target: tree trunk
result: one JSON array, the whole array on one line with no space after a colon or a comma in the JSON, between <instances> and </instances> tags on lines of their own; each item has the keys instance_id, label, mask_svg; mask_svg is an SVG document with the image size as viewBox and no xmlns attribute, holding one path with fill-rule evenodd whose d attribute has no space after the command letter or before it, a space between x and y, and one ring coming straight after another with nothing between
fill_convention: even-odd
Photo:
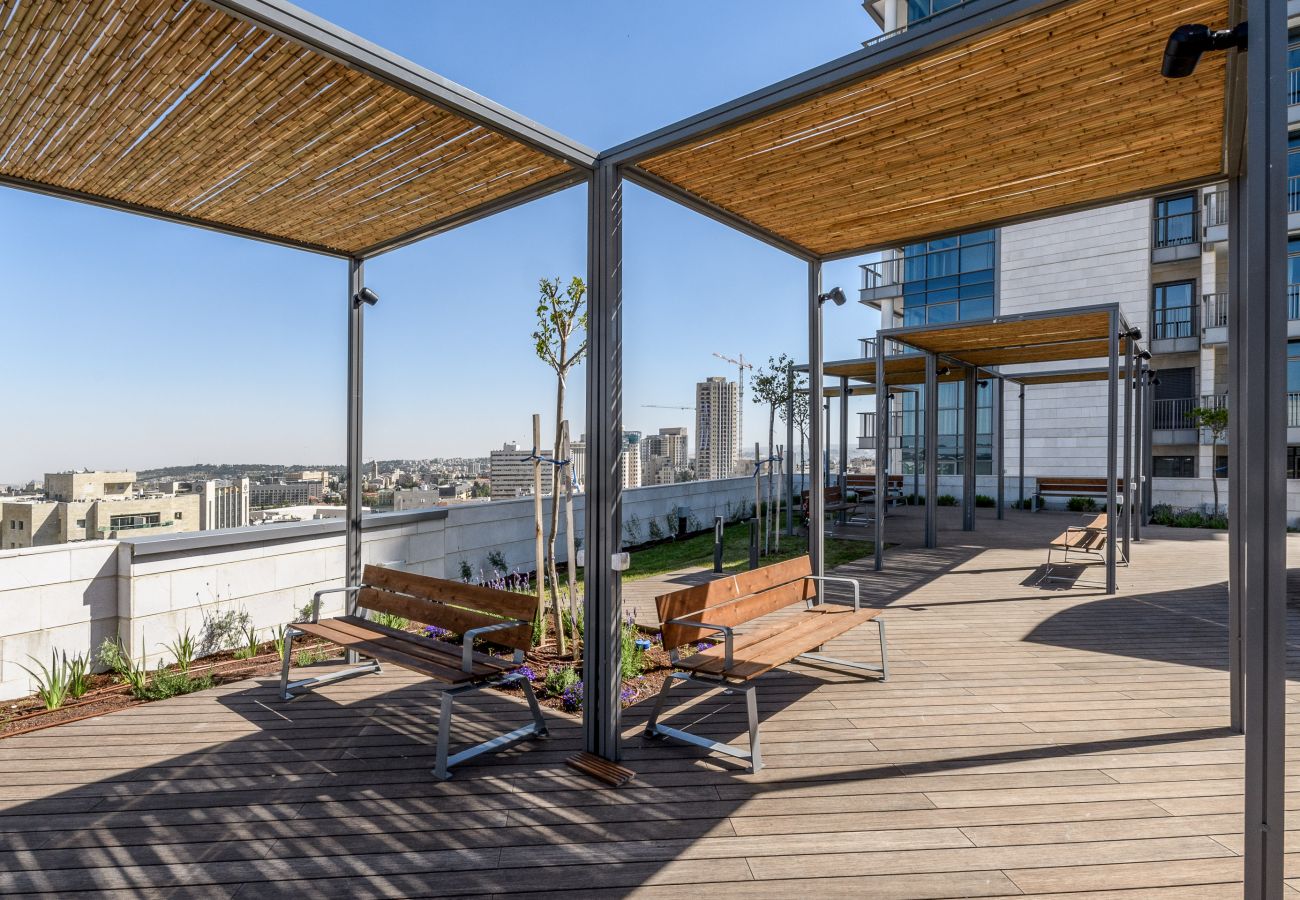
<instances>
[{"instance_id":1,"label":"tree trunk","mask_svg":"<svg viewBox=\"0 0 1300 900\"><path fill-rule=\"evenodd\" d=\"M553 465L552 501L546 551L546 562L550 586L550 593L557 639L557 650L560 655L566 654L566 637L562 622L561 610L558 591L558 573L555 558L555 554L560 508L560 491L561 473L558 467ZM555 439L553 459L558 462L561 458L564 421L563 413L565 394L565 373L561 370L557 370L557 386ZM565 350L562 343L561 354Z\"/></svg>"},{"instance_id":2,"label":"tree trunk","mask_svg":"<svg viewBox=\"0 0 1300 900\"><path fill-rule=\"evenodd\" d=\"M576 539L573 508L574 472L572 465L564 466L566 529L568 592L568 604L570 613L571 649L574 660L577 661L581 640L578 624L578 611L576 595L577 586L576 571ZM562 449L566 460L571 458L571 442L568 420L563 423Z\"/></svg>"},{"instance_id":3,"label":"tree trunk","mask_svg":"<svg viewBox=\"0 0 1300 900\"><path fill-rule=\"evenodd\" d=\"M538 644L544 644L546 636L545 607L545 572L543 548L542 509L542 494L541 461L537 458L533 458L534 515L535 537L535 591L538 602L537 624ZM532 418L533 434L533 455L537 457L540 440L540 414L534 414Z\"/></svg>"},{"instance_id":4,"label":"tree trunk","mask_svg":"<svg viewBox=\"0 0 1300 900\"><path fill-rule=\"evenodd\" d=\"M772 505L773 489L773 464L769 462L767 476L768 487L767 494L767 508L764 518L765 529L764 540L764 555L770 555L770 542L772 530L776 524L773 517ZM773 457L775 418L776 420L776 404L770 404L769 411L769 439L767 452L769 458Z\"/></svg>"}]
</instances>

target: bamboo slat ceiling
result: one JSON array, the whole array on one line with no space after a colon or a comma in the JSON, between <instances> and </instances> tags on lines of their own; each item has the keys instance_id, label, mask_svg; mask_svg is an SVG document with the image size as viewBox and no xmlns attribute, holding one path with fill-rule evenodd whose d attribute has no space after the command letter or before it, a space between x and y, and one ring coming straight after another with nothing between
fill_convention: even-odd
<instances>
[{"instance_id":1,"label":"bamboo slat ceiling","mask_svg":"<svg viewBox=\"0 0 1300 900\"><path fill-rule=\"evenodd\" d=\"M911 239L1042 214L1050 209L1096 203L1221 175L1226 54L1206 54L1193 78L1167 80L1158 73L1164 42L1175 26L1190 22L1227 26L1227 0L1077 0L963 44L935 51L794 105L640 160L639 168L821 256L902 243Z\"/></svg>"},{"instance_id":2,"label":"bamboo slat ceiling","mask_svg":"<svg viewBox=\"0 0 1300 900\"><path fill-rule=\"evenodd\" d=\"M569 163L196 0L0 0L0 175L339 253L350 254L572 171Z\"/></svg>"},{"instance_id":3,"label":"bamboo slat ceiling","mask_svg":"<svg viewBox=\"0 0 1300 900\"><path fill-rule=\"evenodd\" d=\"M1105 307L1091 307L1054 313L1010 317L975 323L890 329L881 334L913 349L939 354L944 358L967 365L984 367L1103 358L1109 354L1109 310ZM1126 352L1127 338L1119 340L1120 354Z\"/></svg>"}]
</instances>

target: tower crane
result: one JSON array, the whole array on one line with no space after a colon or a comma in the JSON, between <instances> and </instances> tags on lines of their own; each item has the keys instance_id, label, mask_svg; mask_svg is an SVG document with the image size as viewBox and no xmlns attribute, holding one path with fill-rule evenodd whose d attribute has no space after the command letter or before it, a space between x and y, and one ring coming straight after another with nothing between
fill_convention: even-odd
<instances>
[{"instance_id":1,"label":"tower crane","mask_svg":"<svg viewBox=\"0 0 1300 900\"><path fill-rule=\"evenodd\" d=\"M642 408L654 408L684 410L696 411L696 406L680 406L653 404L642 404Z\"/></svg>"},{"instance_id":2,"label":"tower crane","mask_svg":"<svg viewBox=\"0 0 1300 900\"><path fill-rule=\"evenodd\" d=\"M743 416L745 385L745 369L753 369L752 364L746 362L742 353L735 359L714 351L713 356L738 367L738 403L736 433L737 458L743 445Z\"/></svg>"}]
</instances>

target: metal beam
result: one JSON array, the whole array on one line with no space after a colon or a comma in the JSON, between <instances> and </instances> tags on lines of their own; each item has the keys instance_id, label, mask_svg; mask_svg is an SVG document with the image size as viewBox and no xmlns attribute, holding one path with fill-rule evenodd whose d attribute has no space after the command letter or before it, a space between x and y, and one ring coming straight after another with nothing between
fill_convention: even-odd
<instances>
[{"instance_id":1,"label":"metal beam","mask_svg":"<svg viewBox=\"0 0 1300 900\"><path fill-rule=\"evenodd\" d=\"M597 152L336 25L283 0L204 0L209 6L218 9L413 95L497 133L505 135L543 153L589 170L595 165Z\"/></svg>"},{"instance_id":2,"label":"metal beam","mask_svg":"<svg viewBox=\"0 0 1300 900\"><path fill-rule=\"evenodd\" d=\"M790 363L787 370L788 388L786 407L786 444L784 456L787 501L786 508L786 533L788 537L794 535L796 499L794 476L794 457L795 380L794 363Z\"/></svg>"},{"instance_id":3,"label":"metal beam","mask_svg":"<svg viewBox=\"0 0 1300 900\"><path fill-rule=\"evenodd\" d=\"M621 292L622 236L621 180L615 166L598 166L589 186L588 315L588 354L586 380L587 483L584 516L585 558L585 615L583 729L585 750L615 762L620 758L621 576L613 567L613 555L621 550L622 371Z\"/></svg>"},{"instance_id":4,"label":"metal beam","mask_svg":"<svg viewBox=\"0 0 1300 900\"><path fill-rule=\"evenodd\" d=\"M825 482L824 478L822 420L824 399L822 313L820 300L822 267L820 261L809 261L808 266L808 285L809 395L809 450L810 462L806 485L809 498L808 546L813 574L820 577L824 575L824 534ZM820 597L823 583L818 580L816 589Z\"/></svg>"},{"instance_id":5,"label":"metal beam","mask_svg":"<svg viewBox=\"0 0 1300 900\"><path fill-rule=\"evenodd\" d=\"M977 491L976 484L978 376L978 370L974 368L967 368L964 376L963 407L963 451L962 512L963 530L972 532L975 528L975 499Z\"/></svg>"},{"instance_id":6,"label":"metal beam","mask_svg":"<svg viewBox=\"0 0 1300 900\"><path fill-rule=\"evenodd\" d=\"M1005 411L1004 407L1005 397L1005 380L999 376L996 381L996 400L994 406L995 423L996 481L996 503L997 517L1000 521L1005 518L1005 431L1004 427Z\"/></svg>"},{"instance_id":7,"label":"metal beam","mask_svg":"<svg viewBox=\"0 0 1300 900\"><path fill-rule=\"evenodd\" d=\"M199 228L236 237L251 239L292 249L305 251L340 259L350 259L349 254L339 249L275 236L261 232L188 216L138 204L4 174L0 174L0 185L58 198L144 216L155 219Z\"/></svg>"},{"instance_id":8,"label":"metal beam","mask_svg":"<svg viewBox=\"0 0 1300 900\"><path fill-rule=\"evenodd\" d=\"M1237 481L1229 487L1230 514L1236 516L1242 553L1238 573L1242 610L1245 742L1244 897L1275 899L1284 892L1286 676L1286 407L1285 403L1287 320L1285 297L1287 257L1287 5L1279 0L1248 0L1250 46L1245 56L1248 82L1244 186L1238 181L1245 209L1238 259L1244 261L1229 304L1239 308L1234 330L1230 328L1230 357L1238 360L1230 417L1240 419L1233 454L1238 455Z\"/></svg>"},{"instance_id":9,"label":"metal beam","mask_svg":"<svg viewBox=\"0 0 1300 900\"><path fill-rule=\"evenodd\" d=\"M847 377L840 377L839 414L839 437L838 484L842 498L847 490L847 470L849 415L848 405L849 395L849 381ZM841 521L845 520L847 513L841 513Z\"/></svg>"},{"instance_id":10,"label":"metal beam","mask_svg":"<svg viewBox=\"0 0 1300 900\"><path fill-rule=\"evenodd\" d=\"M883 343L878 342L875 360L876 366L875 413L875 478L873 534L873 566L876 571L882 571L885 534L885 503L888 486L887 470L888 424L888 388L885 376L885 355Z\"/></svg>"},{"instance_id":11,"label":"metal beam","mask_svg":"<svg viewBox=\"0 0 1300 900\"><path fill-rule=\"evenodd\" d=\"M352 258L348 267L347 307L348 311L348 369L347 373L346 438L347 483L346 500L347 528L345 537L346 585L361 584L362 566L362 532L363 436L364 312L366 304L355 299L364 285L364 261ZM357 608L355 591L346 594L345 607L348 615L355 615ZM349 649L346 659L351 666L359 660L356 652Z\"/></svg>"},{"instance_id":12,"label":"metal beam","mask_svg":"<svg viewBox=\"0 0 1300 900\"><path fill-rule=\"evenodd\" d=\"M1132 340L1125 340L1125 376L1123 437L1122 508L1122 535L1123 557L1126 562L1130 562L1132 530L1132 497L1131 482L1132 476L1133 406L1133 391L1134 353Z\"/></svg>"},{"instance_id":13,"label":"metal beam","mask_svg":"<svg viewBox=\"0 0 1300 900\"><path fill-rule=\"evenodd\" d=\"M1018 473L1018 497L1021 511L1026 510L1025 481L1025 387L1022 383L1019 388Z\"/></svg>"},{"instance_id":14,"label":"metal beam","mask_svg":"<svg viewBox=\"0 0 1300 900\"><path fill-rule=\"evenodd\" d=\"M860 50L632 140L603 152L600 157L621 164L633 164L730 127L754 120L945 47L1006 26L1015 21L1064 3L1068 0L972 0L967 3L871 47Z\"/></svg>"},{"instance_id":15,"label":"metal beam","mask_svg":"<svg viewBox=\"0 0 1300 900\"><path fill-rule=\"evenodd\" d=\"M621 170L624 178L648 190L751 237L805 261L815 260L818 256L813 251L761 226L741 216L683 189L660 177L633 166L626 166Z\"/></svg>"},{"instance_id":16,"label":"metal beam","mask_svg":"<svg viewBox=\"0 0 1300 900\"><path fill-rule=\"evenodd\" d=\"M1119 316L1113 309L1109 316L1107 402L1107 439L1106 460L1107 472L1106 495L1107 529L1106 556L1106 593L1113 594L1117 591L1116 563L1116 499L1115 486L1118 476L1117 454L1118 450L1118 389Z\"/></svg>"},{"instance_id":17,"label":"metal beam","mask_svg":"<svg viewBox=\"0 0 1300 900\"><path fill-rule=\"evenodd\" d=\"M1145 386L1142 360L1138 359L1128 384L1127 402L1133 404L1135 425L1133 438L1134 460L1134 485L1129 498L1134 507L1132 516L1133 538L1134 542L1140 542L1143 517L1143 500L1145 485L1147 464L1144 458L1144 436L1145 432L1144 419L1145 412L1144 403Z\"/></svg>"},{"instance_id":18,"label":"metal beam","mask_svg":"<svg viewBox=\"0 0 1300 900\"><path fill-rule=\"evenodd\" d=\"M356 255L362 258L370 259L382 254L458 228L589 181L590 174L578 168L552 177L475 207L418 227L399 235L373 244L359 251Z\"/></svg>"},{"instance_id":19,"label":"metal beam","mask_svg":"<svg viewBox=\"0 0 1300 900\"><path fill-rule=\"evenodd\" d=\"M924 424L925 514L925 548L937 548L937 493L938 487L937 472L938 384L937 368L938 362L935 354L927 353L925 361Z\"/></svg>"}]
</instances>

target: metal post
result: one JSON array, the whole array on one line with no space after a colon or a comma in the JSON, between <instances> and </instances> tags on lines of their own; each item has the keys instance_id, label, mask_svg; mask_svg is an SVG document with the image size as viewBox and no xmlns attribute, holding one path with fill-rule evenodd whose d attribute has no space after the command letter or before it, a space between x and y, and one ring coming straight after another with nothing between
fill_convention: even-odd
<instances>
[{"instance_id":1,"label":"metal post","mask_svg":"<svg viewBox=\"0 0 1300 900\"><path fill-rule=\"evenodd\" d=\"M937 358L933 353L926 353L924 413L925 523L925 548L937 548L937 467L938 389Z\"/></svg>"},{"instance_id":2,"label":"metal post","mask_svg":"<svg viewBox=\"0 0 1300 900\"><path fill-rule=\"evenodd\" d=\"M598 164L589 183L588 318L588 353L586 386L587 450L588 456L584 530L586 553L584 608L585 623L583 728L585 750L612 761L620 759L621 579L613 564L613 554L621 550L622 416L621 273L622 251L620 174L612 164Z\"/></svg>"},{"instance_id":3,"label":"metal post","mask_svg":"<svg viewBox=\"0 0 1300 900\"><path fill-rule=\"evenodd\" d=\"M1003 377L998 377L996 381L996 400L994 406L996 441L996 500L997 518L1003 521L1005 502L1005 465L1004 453L1005 449L1004 410L1004 387L1005 383Z\"/></svg>"},{"instance_id":4,"label":"metal post","mask_svg":"<svg viewBox=\"0 0 1300 900\"><path fill-rule=\"evenodd\" d=\"M825 483L830 485L831 479L831 465L829 453L829 449L832 445L832 429L831 406L829 397L823 398L825 426L824 446L825 444L823 463Z\"/></svg>"},{"instance_id":5,"label":"metal post","mask_svg":"<svg viewBox=\"0 0 1300 900\"><path fill-rule=\"evenodd\" d=\"M1131 390L1127 395L1134 408L1135 421L1134 432L1134 495L1130 498L1134 506L1132 521L1134 542L1141 542L1141 530L1143 519L1146 472L1148 464L1144 456L1145 414L1145 400L1144 367L1140 358L1136 363L1130 385Z\"/></svg>"},{"instance_id":6,"label":"metal post","mask_svg":"<svg viewBox=\"0 0 1300 900\"><path fill-rule=\"evenodd\" d=\"M1133 462L1132 444L1133 436L1133 393L1134 351L1132 338L1125 338L1125 375L1123 441L1122 526L1123 558L1126 562L1130 561L1132 529L1132 490L1131 485Z\"/></svg>"},{"instance_id":7,"label":"metal post","mask_svg":"<svg viewBox=\"0 0 1300 900\"><path fill-rule=\"evenodd\" d=\"M1107 438L1106 463L1107 467L1106 510L1107 514L1106 573L1106 592L1111 595L1117 591L1116 568L1116 502L1115 485L1118 474L1117 458L1118 454L1118 394L1117 390L1118 372L1118 316L1113 309L1108 318Z\"/></svg>"},{"instance_id":8,"label":"metal post","mask_svg":"<svg viewBox=\"0 0 1300 900\"><path fill-rule=\"evenodd\" d=\"M1144 410L1143 414L1144 426L1143 440L1144 444L1144 455L1147 477L1144 484L1143 501L1143 515L1149 520L1152 511L1153 483L1152 466L1153 428L1153 387L1150 372L1148 371L1143 394Z\"/></svg>"},{"instance_id":9,"label":"metal post","mask_svg":"<svg viewBox=\"0 0 1300 900\"><path fill-rule=\"evenodd\" d=\"M1243 621L1242 569L1244 554L1241 516L1237 514L1236 491L1244 485L1245 475L1241 465L1242 424L1236 406L1241 388L1244 344L1239 346L1234 339L1241 327L1239 308L1246 291L1244 267L1246 261L1245 238L1247 228L1244 178L1232 178L1229 182L1229 211L1228 262L1230 295L1227 320L1229 337L1228 376L1229 419L1228 426L1228 522L1229 575L1228 580L1228 641L1230 728L1237 733L1244 732Z\"/></svg>"},{"instance_id":10,"label":"metal post","mask_svg":"<svg viewBox=\"0 0 1300 900\"><path fill-rule=\"evenodd\" d=\"M347 301L349 309L347 399L347 441L346 448L347 470L347 528L345 540L346 584L355 585L360 583L362 572L362 489L363 478L362 445L362 420L364 357L364 309L366 304L356 298L364 285L364 264L361 259L349 259ZM347 592L345 606L348 615L356 614L356 592ZM354 650L347 653L347 663L354 666L359 658Z\"/></svg>"},{"instance_id":11,"label":"metal post","mask_svg":"<svg viewBox=\"0 0 1300 900\"><path fill-rule=\"evenodd\" d=\"M1025 385L1019 384L1019 391L1018 466L1018 497L1021 509L1026 510L1025 479Z\"/></svg>"},{"instance_id":12,"label":"metal post","mask_svg":"<svg viewBox=\"0 0 1300 900\"><path fill-rule=\"evenodd\" d=\"M713 567L713 572L720 575L723 571L723 551L725 536L724 516L715 516L714 525L714 544Z\"/></svg>"},{"instance_id":13,"label":"metal post","mask_svg":"<svg viewBox=\"0 0 1300 900\"><path fill-rule=\"evenodd\" d=\"M885 356L882 342L878 337L877 341L875 383L875 438L874 442L875 462L874 526L874 569L878 571L883 569L885 503L888 484L886 459L888 443L888 387L886 382Z\"/></svg>"},{"instance_id":14,"label":"metal post","mask_svg":"<svg viewBox=\"0 0 1300 900\"><path fill-rule=\"evenodd\" d=\"M963 530L972 531L975 527L977 431L978 371L973 368L968 368L965 373L964 386L963 423L963 482L962 505Z\"/></svg>"},{"instance_id":15,"label":"metal post","mask_svg":"<svg viewBox=\"0 0 1300 900\"><path fill-rule=\"evenodd\" d=\"M848 446L849 414L848 400L849 396L849 379L845 376L841 376L840 380L839 417L839 448L838 481L842 500L847 496L847 468ZM842 523L847 521L847 511L842 511L839 518Z\"/></svg>"},{"instance_id":16,"label":"metal post","mask_svg":"<svg viewBox=\"0 0 1300 900\"><path fill-rule=\"evenodd\" d=\"M920 402L921 398L919 393L913 393L913 451L912 455L913 461L913 499L921 493L919 484L921 464L920 455L921 450L920 413Z\"/></svg>"},{"instance_id":17,"label":"metal post","mask_svg":"<svg viewBox=\"0 0 1300 900\"><path fill-rule=\"evenodd\" d=\"M792 361L787 369L788 391L786 409L787 437L783 462L786 481L786 535L791 538L794 534L795 516L794 456L794 437L795 391L796 379Z\"/></svg>"},{"instance_id":18,"label":"metal post","mask_svg":"<svg viewBox=\"0 0 1300 900\"><path fill-rule=\"evenodd\" d=\"M1239 457L1238 478L1229 488L1229 510L1238 517L1237 535L1242 546L1237 575L1242 607L1245 742L1244 895L1251 898L1280 898L1284 889L1286 676L1286 408L1285 404L1287 315L1285 306L1287 219L1287 5L1276 0L1247 0L1250 47L1244 55L1246 67L1246 126L1245 173L1233 186L1243 193L1245 212L1238 259L1242 261L1229 306L1239 308L1235 330L1230 324L1230 357L1238 359L1230 418L1240 420L1232 455Z\"/></svg>"},{"instance_id":19,"label":"metal post","mask_svg":"<svg viewBox=\"0 0 1300 900\"><path fill-rule=\"evenodd\" d=\"M807 474L808 506L809 511L808 546L813 573L817 576L824 576L824 530L825 486L822 462L822 414L823 392L822 321L821 308L818 298L821 291L821 262L811 260L808 265L809 387L809 453L812 463ZM819 598L821 593L820 582L816 582Z\"/></svg>"}]
</instances>

